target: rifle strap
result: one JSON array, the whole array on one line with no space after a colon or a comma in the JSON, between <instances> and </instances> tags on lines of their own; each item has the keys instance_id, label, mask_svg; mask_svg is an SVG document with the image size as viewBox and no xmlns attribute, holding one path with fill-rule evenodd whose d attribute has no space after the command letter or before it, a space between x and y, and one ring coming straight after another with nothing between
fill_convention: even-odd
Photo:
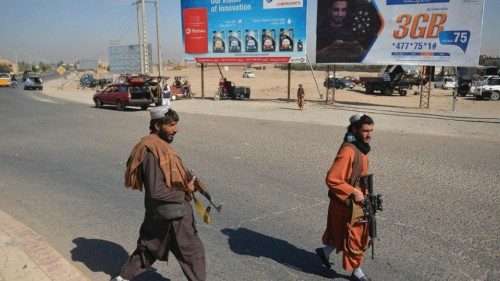
<instances>
[{"instance_id":1,"label":"rifle strap","mask_svg":"<svg viewBox=\"0 0 500 281\"><path fill-rule=\"evenodd\" d=\"M194 193L192 194L196 209L203 219L206 224L210 224L212 221L212 217L209 211L208 212L202 202L198 200Z\"/></svg>"}]
</instances>

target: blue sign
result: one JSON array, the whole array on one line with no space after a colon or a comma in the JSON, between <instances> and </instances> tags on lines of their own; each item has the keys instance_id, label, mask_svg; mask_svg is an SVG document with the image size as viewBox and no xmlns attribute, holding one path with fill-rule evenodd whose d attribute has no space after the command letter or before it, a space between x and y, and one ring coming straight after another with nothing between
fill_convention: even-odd
<instances>
[{"instance_id":1,"label":"blue sign","mask_svg":"<svg viewBox=\"0 0 500 281\"><path fill-rule=\"evenodd\" d=\"M461 48L465 54L467 48L470 37L470 31L464 30L458 30L456 31L443 31L439 33L439 40L442 45L455 45Z\"/></svg>"}]
</instances>

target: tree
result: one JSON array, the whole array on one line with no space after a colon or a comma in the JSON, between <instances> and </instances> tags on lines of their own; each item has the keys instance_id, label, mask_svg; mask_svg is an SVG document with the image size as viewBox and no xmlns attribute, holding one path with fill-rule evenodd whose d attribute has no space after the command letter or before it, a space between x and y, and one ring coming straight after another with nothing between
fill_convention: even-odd
<instances>
[{"instance_id":1,"label":"tree","mask_svg":"<svg viewBox=\"0 0 500 281\"><path fill-rule=\"evenodd\" d=\"M12 72L12 65L10 64L4 63L0 63L0 72L8 72L8 73Z\"/></svg>"}]
</instances>

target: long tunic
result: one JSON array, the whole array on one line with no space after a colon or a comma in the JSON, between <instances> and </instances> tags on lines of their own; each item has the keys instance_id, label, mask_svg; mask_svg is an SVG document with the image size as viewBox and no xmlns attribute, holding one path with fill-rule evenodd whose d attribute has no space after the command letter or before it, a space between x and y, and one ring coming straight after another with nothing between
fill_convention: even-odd
<instances>
[{"instance_id":1,"label":"long tunic","mask_svg":"<svg viewBox=\"0 0 500 281\"><path fill-rule=\"evenodd\" d=\"M173 252L188 280L205 280L206 276L204 247L199 237L195 224L194 214L190 203L184 191L170 188L165 185L165 176L160 167L156 158L152 153L148 151L145 156L140 168L142 173L145 193L145 215L144 220L140 229L140 235L137 242L137 248L128 262L124 266L120 275L126 279L130 279L142 272L150 266L157 260L167 260L169 251ZM155 200L164 202L181 203L185 206L183 218L169 220L153 219L153 209Z\"/></svg>"},{"instance_id":2,"label":"long tunic","mask_svg":"<svg viewBox=\"0 0 500 281\"><path fill-rule=\"evenodd\" d=\"M360 266L363 260L363 254L353 254L350 249L358 250L364 247L368 240L368 229L366 224L359 224L356 222L350 226L351 218L351 209L345 204L354 191L354 187L349 183L353 170L353 166L356 154L355 148L348 146L342 146L339 150L332 166L328 172L326 178L326 184L335 197L330 201L328 211L327 226L322 238L323 244L335 246L337 253L343 251L343 268L347 270L351 270ZM361 168L360 175L366 175L368 172L368 156L359 152L361 156ZM364 194L367 194L367 190L363 187L359 187ZM353 208L361 208L360 204L356 203Z\"/></svg>"},{"instance_id":3,"label":"long tunic","mask_svg":"<svg viewBox=\"0 0 500 281\"><path fill-rule=\"evenodd\" d=\"M301 110L304 106L305 92L303 88L299 88L297 92L297 100L298 106Z\"/></svg>"}]
</instances>

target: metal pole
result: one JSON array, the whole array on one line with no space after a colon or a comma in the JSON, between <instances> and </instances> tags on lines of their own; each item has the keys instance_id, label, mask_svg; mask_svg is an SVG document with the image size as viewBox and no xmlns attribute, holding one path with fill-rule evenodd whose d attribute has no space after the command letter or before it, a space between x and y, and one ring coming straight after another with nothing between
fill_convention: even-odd
<instances>
[{"instance_id":1,"label":"metal pole","mask_svg":"<svg viewBox=\"0 0 500 281\"><path fill-rule=\"evenodd\" d=\"M144 62L144 72L149 75L149 52L148 48L147 31L147 23L145 5L144 0L141 0L142 12L142 22L143 40L143 44L144 44L143 48Z\"/></svg>"},{"instance_id":2,"label":"metal pole","mask_svg":"<svg viewBox=\"0 0 500 281\"><path fill-rule=\"evenodd\" d=\"M288 82L287 80L288 85L287 98L287 102L290 102L290 92L291 88L290 90L291 84L291 65L289 62L287 67L288 71Z\"/></svg>"},{"instance_id":3,"label":"metal pole","mask_svg":"<svg viewBox=\"0 0 500 281\"><path fill-rule=\"evenodd\" d=\"M18 63L17 54L15 50L11 49L8 49L13 52L15 56L16 68L16 75L19 71L19 67Z\"/></svg>"},{"instance_id":4,"label":"metal pole","mask_svg":"<svg viewBox=\"0 0 500 281\"><path fill-rule=\"evenodd\" d=\"M328 78L329 80L330 69L330 65L327 65L327 69L326 73L327 77L326 79L327 83L326 87L327 89L326 93L325 104L328 104L329 93L330 91L329 86L329 82Z\"/></svg>"},{"instance_id":5,"label":"metal pole","mask_svg":"<svg viewBox=\"0 0 500 281\"><path fill-rule=\"evenodd\" d=\"M323 97L322 93L321 93L317 82L315 76L312 64L308 57L307 53L306 55L306 59L309 63L310 67L317 90L318 94L320 95L320 99L324 98Z\"/></svg>"},{"instance_id":6,"label":"metal pole","mask_svg":"<svg viewBox=\"0 0 500 281\"><path fill-rule=\"evenodd\" d=\"M158 76L161 76L162 70L162 59L161 54L160 39L159 34L160 34L159 30L158 11L158 0L155 0L155 4L156 22L156 32L157 46L158 64Z\"/></svg>"},{"instance_id":7,"label":"metal pole","mask_svg":"<svg viewBox=\"0 0 500 281\"><path fill-rule=\"evenodd\" d=\"M459 68L455 67L456 77L455 87L453 93L452 110L454 113L455 111L456 101L458 94L458 88L459 78L458 69Z\"/></svg>"},{"instance_id":8,"label":"metal pole","mask_svg":"<svg viewBox=\"0 0 500 281\"><path fill-rule=\"evenodd\" d=\"M336 79L336 66L334 63L333 68L333 74L334 84L332 96L332 103L335 103L335 97L336 89L335 85Z\"/></svg>"},{"instance_id":9,"label":"metal pole","mask_svg":"<svg viewBox=\"0 0 500 281\"><path fill-rule=\"evenodd\" d=\"M201 63L201 96L203 100L204 98L204 63Z\"/></svg>"},{"instance_id":10,"label":"metal pole","mask_svg":"<svg viewBox=\"0 0 500 281\"><path fill-rule=\"evenodd\" d=\"M141 31L141 24L139 8L139 3L141 3L141 0L137 0L135 3L137 8L137 16L138 30L139 46L139 50L140 64L141 74L144 73L144 64L143 51L143 47Z\"/></svg>"}]
</instances>

